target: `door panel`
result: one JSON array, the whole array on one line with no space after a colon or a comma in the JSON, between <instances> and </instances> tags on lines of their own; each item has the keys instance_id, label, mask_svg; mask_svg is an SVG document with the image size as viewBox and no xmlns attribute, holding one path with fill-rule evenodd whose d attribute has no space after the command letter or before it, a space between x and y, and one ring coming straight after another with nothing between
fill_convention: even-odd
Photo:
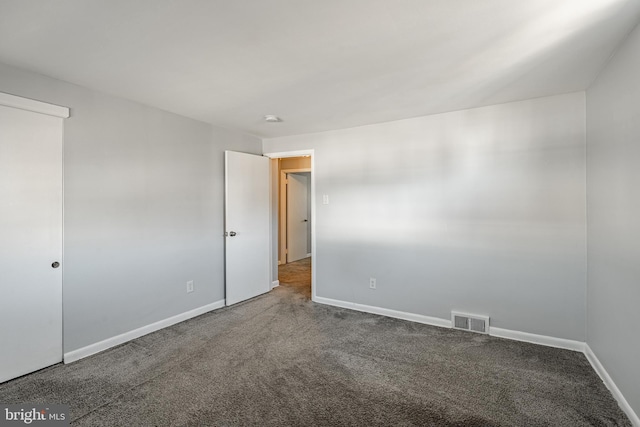
<instances>
[{"instance_id":1,"label":"door panel","mask_svg":"<svg viewBox=\"0 0 640 427\"><path fill-rule=\"evenodd\" d=\"M62 361L62 267L52 268L52 262L62 262L62 119L46 115L8 107L0 106L0 332L0 383Z\"/></svg>"},{"instance_id":2,"label":"door panel","mask_svg":"<svg viewBox=\"0 0 640 427\"><path fill-rule=\"evenodd\" d=\"M309 222L308 213L308 205L307 201L308 197L308 177L305 175L290 173L287 176L287 262L291 262L306 258L308 251L307 247Z\"/></svg>"},{"instance_id":3,"label":"door panel","mask_svg":"<svg viewBox=\"0 0 640 427\"><path fill-rule=\"evenodd\" d=\"M226 304L231 305L270 291L270 201L269 190L270 184L269 159L265 157L237 152L225 151L225 272Z\"/></svg>"}]
</instances>

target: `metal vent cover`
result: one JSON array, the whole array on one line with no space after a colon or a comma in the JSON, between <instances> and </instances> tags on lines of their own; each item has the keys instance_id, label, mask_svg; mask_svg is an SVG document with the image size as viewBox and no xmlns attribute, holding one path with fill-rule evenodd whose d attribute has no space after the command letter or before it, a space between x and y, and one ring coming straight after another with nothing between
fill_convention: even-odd
<instances>
[{"instance_id":1,"label":"metal vent cover","mask_svg":"<svg viewBox=\"0 0 640 427\"><path fill-rule=\"evenodd\" d=\"M458 315L454 316L454 328L465 329L465 330L469 329L469 317L457 316Z\"/></svg>"},{"instance_id":2,"label":"metal vent cover","mask_svg":"<svg viewBox=\"0 0 640 427\"><path fill-rule=\"evenodd\" d=\"M475 332L486 333L486 323L484 319L471 318L470 321L470 325L469 329Z\"/></svg>"},{"instance_id":3,"label":"metal vent cover","mask_svg":"<svg viewBox=\"0 0 640 427\"><path fill-rule=\"evenodd\" d=\"M452 311L452 325L454 329L459 329L478 333L487 334L489 333L489 317L487 316L461 313Z\"/></svg>"}]
</instances>

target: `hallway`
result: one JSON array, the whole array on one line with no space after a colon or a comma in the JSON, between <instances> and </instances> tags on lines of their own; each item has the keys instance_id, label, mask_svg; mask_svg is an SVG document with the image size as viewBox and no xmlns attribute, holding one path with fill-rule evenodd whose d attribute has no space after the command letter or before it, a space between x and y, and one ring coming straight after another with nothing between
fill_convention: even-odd
<instances>
[{"instance_id":1,"label":"hallway","mask_svg":"<svg viewBox=\"0 0 640 427\"><path fill-rule=\"evenodd\" d=\"M300 260L279 266L278 277L281 286L285 286L294 290L302 295L307 299L311 300L311 275L312 261L311 256Z\"/></svg>"}]
</instances>

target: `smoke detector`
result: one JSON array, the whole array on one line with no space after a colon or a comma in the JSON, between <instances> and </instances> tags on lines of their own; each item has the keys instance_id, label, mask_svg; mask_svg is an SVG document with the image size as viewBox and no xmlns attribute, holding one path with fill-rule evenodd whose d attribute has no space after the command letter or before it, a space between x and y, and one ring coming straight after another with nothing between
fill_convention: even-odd
<instances>
[{"instance_id":1,"label":"smoke detector","mask_svg":"<svg viewBox=\"0 0 640 427\"><path fill-rule=\"evenodd\" d=\"M273 123L278 122L282 122L282 119L279 117L275 115L265 115L263 119L267 122Z\"/></svg>"}]
</instances>

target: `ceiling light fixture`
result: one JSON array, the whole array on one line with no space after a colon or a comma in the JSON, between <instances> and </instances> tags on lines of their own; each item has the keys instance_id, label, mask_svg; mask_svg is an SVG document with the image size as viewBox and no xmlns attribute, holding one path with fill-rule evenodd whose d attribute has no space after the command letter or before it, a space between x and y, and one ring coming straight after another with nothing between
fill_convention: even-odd
<instances>
[{"instance_id":1,"label":"ceiling light fixture","mask_svg":"<svg viewBox=\"0 0 640 427\"><path fill-rule=\"evenodd\" d=\"M282 119L279 117L275 115L265 115L263 119L267 122L273 123L278 122L282 122Z\"/></svg>"}]
</instances>

